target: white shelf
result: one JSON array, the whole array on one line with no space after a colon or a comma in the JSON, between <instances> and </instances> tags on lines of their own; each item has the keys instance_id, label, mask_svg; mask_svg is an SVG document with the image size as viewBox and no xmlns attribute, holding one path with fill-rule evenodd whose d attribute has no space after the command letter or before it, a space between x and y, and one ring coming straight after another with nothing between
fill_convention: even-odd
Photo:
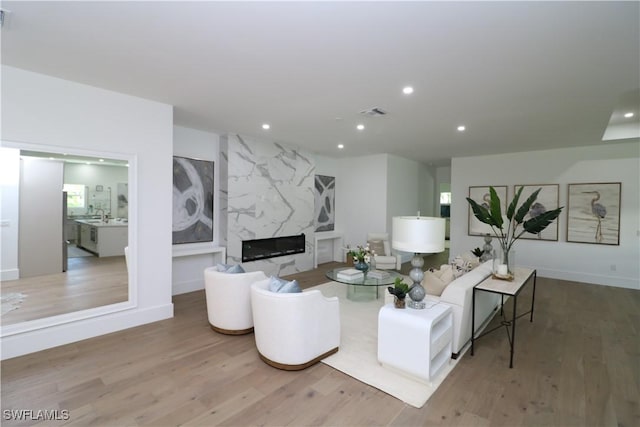
<instances>
[{"instance_id":1,"label":"white shelf","mask_svg":"<svg viewBox=\"0 0 640 427\"><path fill-rule=\"evenodd\" d=\"M214 254L218 253L222 254L223 261L226 257L226 248L224 247L213 246L211 243L207 243L205 244L187 244L173 245L172 250L172 255L174 258L179 257L208 254Z\"/></svg>"},{"instance_id":2,"label":"white shelf","mask_svg":"<svg viewBox=\"0 0 640 427\"><path fill-rule=\"evenodd\" d=\"M325 232L316 232L314 240L314 268L317 268L318 264L318 244L320 241L331 240L333 241L333 257L334 261L342 261L342 250L341 252L343 237L343 233L336 231L329 231Z\"/></svg>"},{"instance_id":3,"label":"white shelf","mask_svg":"<svg viewBox=\"0 0 640 427\"><path fill-rule=\"evenodd\" d=\"M453 323L451 307L445 304L438 304L430 308L419 310L409 309L395 309L392 304L387 304L379 310L378 325L378 360L384 366L407 373L416 379L427 383L433 380L447 365L451 356Z\"/></svg>"}]
</instances>

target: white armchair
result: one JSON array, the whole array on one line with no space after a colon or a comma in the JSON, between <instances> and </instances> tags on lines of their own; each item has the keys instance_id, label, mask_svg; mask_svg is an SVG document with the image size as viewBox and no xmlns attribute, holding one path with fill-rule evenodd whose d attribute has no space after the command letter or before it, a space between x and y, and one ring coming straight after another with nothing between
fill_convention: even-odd
<instances>
[{"instance_id":1,"label":"white armchair","mask_svg":"<svg viewBox=\"0 0 640 427\"><path fill-rule=\"evenodd\" d=\"M376 269L391 269L400 270L401 266L401 259L399 254L392 254L389 236L389 233L367 233L367 241L372 249L376 251L375 259ZM380 251L382 247L383 252Z\"/></svg>"},{"instance_id":2,"label":"white armchair","mask_svg":"<svg viewBox=\"0 0 640 427\"><path fill-rule=\"evenodd\" d=\"M205 288L208 319L212 329L217 332L229 335L238 335L252 333L254 324L251 308L250 288L253 283L266 278L265 274L261 271L248 272L233 274L221 272L215 266L204 269Z\"/></svg>"},{"instance_id":3,"label":"white armchair","mask_svg":"<svg viewBox=\"0 0 640 427\"><path fill-rule=\"evenodd\" d=\"M257 348L262 361L274 367L285 370L302 370L338 351L340 340L340 327L339 302L337 297L326 298L318 289L297 293L278 293L269 291L269 278L253 284L251 288L251 299L254 323L254 334Z\"/></svg>"}]
</instances>

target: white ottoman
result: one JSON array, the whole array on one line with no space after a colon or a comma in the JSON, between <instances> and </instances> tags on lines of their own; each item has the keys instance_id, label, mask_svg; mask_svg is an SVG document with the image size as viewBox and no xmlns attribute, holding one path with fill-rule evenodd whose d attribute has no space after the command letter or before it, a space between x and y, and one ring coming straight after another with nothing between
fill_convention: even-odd
<instances>
[{"instance_id":1,"label":"white ottoman","mask_svg":"<svg viewBox=\"0 0 640 427\"><path fill-rule=\"evenodd\" d=\"M451 307L443 303L439 303L432 307L419 310L409 308L403 309L396 309L391 303L380 308L378 322L378 360L384 366L404 373L415 379L428 382L433 380L449 362L452 350L452 333L453 321Z\"/></svg>"}]
</instances>

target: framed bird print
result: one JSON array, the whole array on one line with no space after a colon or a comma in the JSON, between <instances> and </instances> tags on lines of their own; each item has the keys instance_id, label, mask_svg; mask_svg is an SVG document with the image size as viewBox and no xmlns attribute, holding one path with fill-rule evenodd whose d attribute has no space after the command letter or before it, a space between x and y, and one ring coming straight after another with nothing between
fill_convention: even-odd
<instances>
[{"instance_id":1,"label":"framed bird print","mask_svg":"<svg viewBox=\"0 0 640 427\"><path fill-rule=\"evenodd\" d=\"M483 236L487 234L494 236L493 230L490 226L479 221L474 215L471 207L469 204L468 211L468 235ZM490 198L490 193L489 186L473 186L469 188L469 198L477 202L478 204L489 208ZM507 203L507 186L493 186L501 202L501 208L503 215L506 215Z\"/></svg>"},{"instance_id":2,"label":"framed bird print","mask_svg":"<svg viewBox=\"0 0 640 427\"><path fill-rule=\"evenodd\" d=\"M526 221L548 211L559 208L559 184L543 184L541 185L518 185L514 186L514 195L523 187L522 193L520 196L518 206L519 206L530 197L532 193L539 189L541 189L535 201L530 208L524 219ZM547 226L544 230L537 234L525 233L520 237L522 239L558 241L558 220L556 219Z\"/></svg>"},{"instance_id":3,"label":"framed bird print","mask_svg":"<svg viewBox=\"0 0 640 427\"><path fill-rule=\"evenodd\" d=\"M619 245L620 225L621 183L585 183L568 185L567 234L567 242L587 243L609 245Z\"/></svg>"}]
</instances>

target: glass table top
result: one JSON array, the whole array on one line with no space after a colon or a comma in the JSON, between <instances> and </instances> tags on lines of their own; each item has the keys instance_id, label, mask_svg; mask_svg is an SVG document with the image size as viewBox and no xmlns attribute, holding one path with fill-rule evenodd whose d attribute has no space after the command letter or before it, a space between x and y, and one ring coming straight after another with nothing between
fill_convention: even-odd
<instances>
[{"instance_id":1,"label":"glass table top","mask_svg":"<svg viewBox=\"0 0 640 427\"><path fill-rule=\"evenodd\" d=\"M347 270L353 267L342 267L330 270L326 273L326 277L331 280L344 284L360 286L370 286L374 287L393 284L396 277L403 277L398 272L386 270L377 270L369 271L362 277L350 280L338 277L338 273L343 270ZM378 278L376 273L380 273L386 277Z\"/></svg>"}]
</instances>

